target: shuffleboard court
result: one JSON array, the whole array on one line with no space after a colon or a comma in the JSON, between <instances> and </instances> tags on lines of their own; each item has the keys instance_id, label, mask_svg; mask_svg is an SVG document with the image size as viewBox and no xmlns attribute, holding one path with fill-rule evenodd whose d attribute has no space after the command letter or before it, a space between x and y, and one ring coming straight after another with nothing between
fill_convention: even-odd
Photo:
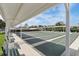
<instances>
[{"instance_id":1,"label":"shuffleboard court","mask_svg":"<svg viewBox=\"0 0 79 59\"><path fill-rule=\"evenodd\" d=\"M38 38L45 40L46 40L58 37L59 36L65 35L65 33L61 32L60 33L51 31L37 31L39 32L36 31L34 32L25 32L27 33L24 32L25 35L28 35L33 37Z\"/></svg>"},{"instance_id":2,"label":"shuffleboard court","mask_svg":"<svg viewBox=\"0 0 79 59\"><path fill-rule=\"evenodd\" d=\"M56 56L58 56L62 54L64 52L65 48L65 37L62 37L62 38L54 40L50 42L45 43L35 47L36 48L42 52L46 55L49 56L53 56L51 55ZM74 33L70 35L70 44L76 39L79 34Z\"/></svg>"},{"instance_id":3,"label":"shuffleboard court","mask_svg":"<svg viewBox=\"0 0 79 59\"><path fill-rule=\"evenodd\" d=\"M29 43L30 45L32 45L36 50L39 53L39 51L45 55L47 55L47 56L58 56L61 55L65 51L65 39L66 39L66 36L62 36L65 35L65 32L53 32L53 31L34 31L34 32L24 32L22 34L23 37L22 37L25 42ZM70 34L70 44L78 37L79 33L72 33L72 34ZM43 42L43 41L46 41L45 43L41 43L42 44L36 45L35 46L33 44L36 44L36 43ZM57 39L54 40L50 40L51 39L57 38ZM18 33L17 35L20 36L20 33ZM47 41L47 40L50 40L50 42ZM57 38L57 37L60 37L60 38ZM61 35L62 37L60 37ZM29 40L28 38L30 38Z\"/></svg>"}]
</instances>

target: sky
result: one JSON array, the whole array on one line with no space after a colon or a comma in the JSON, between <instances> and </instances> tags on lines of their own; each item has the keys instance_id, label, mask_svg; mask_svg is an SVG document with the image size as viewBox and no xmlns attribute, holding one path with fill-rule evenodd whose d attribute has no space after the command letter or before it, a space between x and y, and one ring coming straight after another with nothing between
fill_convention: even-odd
<instances>
[{"instance_id":1,"label":"sky","mask_svg":"<svg viewBox=\"0 0 79 59\"><path fill-rule=\"evenodd\" d=\"M52 7L42 12L42 13L28 20L27 20L21 24L24 24L27 23L28 25L53 25L59 21L63 21L65 23L65 20L64 19L65 19L65 9L63 4L60 4L60 6L55 6L54 8ZM61 7L60 7L61 6Z\"/></svg>"},{"instance_id":2,"label":"sky","mask_svg":"<svg viewBox=\"0 0 79 59\"><path fill-rule=\"evenodd\" d=\"M72 4L70 8L70 17L71 15L70 20L70 24L73 25L79 25L79 4L75 3L77 4Z\"/></svg>"},{"instance_id":3,"label":"sky","mask_svg":"<svg viewBox=\"0 0 79 59\"><path fill-rule=\"evenodd\" d=\"M52 7L46 10L40 14L28 20L23 22L22 24L24 25L26 22L29 26L32 25L55 25L57 22L62 21L65 23L66 23L65 14L65 9L64 4L61 4L54 7L55 8ZM79 4L77 2L76 4L72 3L71 5L70 3L70 24L71 26L78 25L79 23Z\"/></svg>"},{"instance_id":4,"label":"sky","mask_svg":"<svg viewBox=\"0 0 79 59\"><path fill-rule=\"evenodd\" d=\"M32 25L55 25L57 22L62 21L65 23L66 22L65 15L65 9L64 4L59 4L59 5L52 7L46 10L34 17L25 21L18 25L17 26L17 27L23 24L23 26L26 22L29 26ZM79 23L79 4L77 3L74 4L73 2L71 5L70 3L70 25L74 26L72 25L78 25ZM1 19L1 15L0 17Z\"/></svg>"}]
</instances>

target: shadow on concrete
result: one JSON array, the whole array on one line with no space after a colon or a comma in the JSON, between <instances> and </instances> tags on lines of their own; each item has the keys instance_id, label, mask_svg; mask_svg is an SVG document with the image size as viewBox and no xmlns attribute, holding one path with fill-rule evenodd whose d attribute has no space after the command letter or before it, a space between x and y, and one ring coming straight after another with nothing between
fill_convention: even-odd
<instances>
[{"instance_id":1,"label":"shadow on concrete","mask_svg":"<svg viewBox=\"0 0 79 59\"><path fill-rule=\"evenodd\" d=\"M49 42L42 44L38 46L35 46L35 48L42 52L44 55L49 56L60 56L65 50L65 46L53 43Z\"/></svg>"}]
</instances>

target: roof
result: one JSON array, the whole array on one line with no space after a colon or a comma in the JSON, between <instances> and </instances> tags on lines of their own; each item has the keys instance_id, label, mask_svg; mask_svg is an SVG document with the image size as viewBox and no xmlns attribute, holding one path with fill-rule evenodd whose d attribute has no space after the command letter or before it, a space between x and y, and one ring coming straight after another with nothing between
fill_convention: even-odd
<instances>
[{"instance_id":1,"label":"roof","mask_svg":"<svg viewBox=\"0 0 79 59\"><path fill-rule=\"evenodd\" d=\"M56 3L1 3L0 6L0 13L5 21L6 21L7 27L12 27L20 23L33 17L47 9L56 5Z\"/></svg>"}]
</instances>

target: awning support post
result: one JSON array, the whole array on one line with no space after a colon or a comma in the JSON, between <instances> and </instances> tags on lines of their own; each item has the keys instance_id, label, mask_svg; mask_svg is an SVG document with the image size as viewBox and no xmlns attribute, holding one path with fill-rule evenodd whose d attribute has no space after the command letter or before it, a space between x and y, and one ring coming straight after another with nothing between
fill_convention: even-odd
<instances>
[{"instance_id":1,"label":"awning support post","mask_svg":"<svg viewBox=\"0 0 79 59\"><path fill-rule=\"evenodd\" d=\"M66 15L66 38L65 42L66 46L65 44L66 48L66 56L70 56L70 51L69 47L70 43L69 37L70 29L70 23L69 25L70 21L69 22L70 18L68 17L70 17L69 12L69 3L65 3Z\"/></svg>"},{"instance_id":2,"label":"awning support post","mask_svg":"<svg viewBox=\"0 0 79 59\"><path fill-rule=\"evenodd\" d=\"M22 39L22 28L20 28L20 36Z\"/></svg>"},{"instance_id":3,"label":"awning support post","mask_svg":"<svg viewBox=\"0 0 79 59\"><path fill-rule=\"evenodd\" d=\"M6 52L8 56L10 55L9 48L9 29L7 25L7 24L6 22L5 32L6 44Z\"/></svg>"}]
</instances>

